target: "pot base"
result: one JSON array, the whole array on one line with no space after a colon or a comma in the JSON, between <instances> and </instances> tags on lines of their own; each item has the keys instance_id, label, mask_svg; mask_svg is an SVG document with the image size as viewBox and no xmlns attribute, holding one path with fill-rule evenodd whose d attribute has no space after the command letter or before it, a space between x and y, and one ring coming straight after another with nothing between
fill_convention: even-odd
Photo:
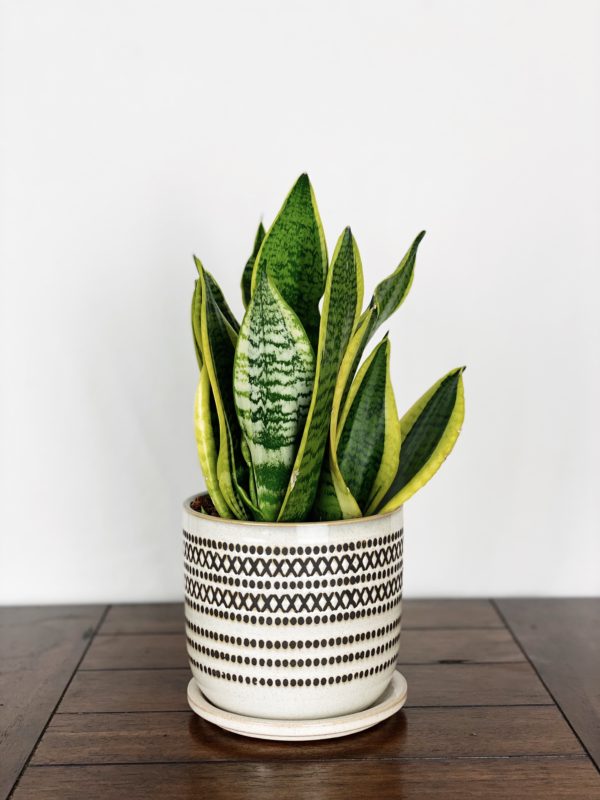
<instances>
[{"instance_id":1,"label":"pot base","mask_svg":"<svg viewBox=\"0 0 600 800\"><path fill-rule=\"evenodd\" d=\"M202 718L230 732L254 738L282 741L310 741L335 738L358 733L375 725L396 713L405 704L407 695L407 684L403 675L396 670L388 687L378 700L368 708L360 712L338 717L310 720L275 720L238 715L223 710L212 704L201 692L193 678L188 685L188 702L192 710Z\"/></svg>"}]
</instances>

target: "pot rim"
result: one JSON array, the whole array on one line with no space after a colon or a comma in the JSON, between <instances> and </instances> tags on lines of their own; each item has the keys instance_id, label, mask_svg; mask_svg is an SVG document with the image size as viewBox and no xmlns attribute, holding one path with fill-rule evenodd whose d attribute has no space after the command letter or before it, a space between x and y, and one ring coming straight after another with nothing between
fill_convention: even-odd
<instances>
[{"instance_id":1,"label":"pot rim","mask_svg":"<svg viewBox=\"0 0 600 800\"><path fill-rule=\"evenodd\" d=\"M252 527L271 528L276 529L288 527L313 527L317 526L321 527L325 527L356 524L366 524L374 520L384 519L403 511L403 505L398 508L388 512L363 517L329 521L272 522L266 522L251 520L241 520L233 518L229 519L201 513L195 510L191 507L191 502L197 498L203 496L207 496L210 494L206 491L197 493L187 498L183 504L183 508L186 513L204 520L221 524L231 524L246 527Z\"/></svg>"}]
</instances>

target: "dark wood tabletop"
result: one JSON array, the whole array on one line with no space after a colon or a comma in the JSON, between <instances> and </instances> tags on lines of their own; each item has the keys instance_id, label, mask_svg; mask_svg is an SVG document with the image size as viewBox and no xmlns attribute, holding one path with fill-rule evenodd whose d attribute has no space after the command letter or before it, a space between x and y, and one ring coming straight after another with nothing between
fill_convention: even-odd
<instances>
[{"instance_id":1,"label":"dark wood tabletop","mask_svg":"<svg viewBox=\"0 0 600 800\"><path fill-rule=\"evenodd\" d=\"M417 600L405 602L399 668L408 681L408 703L400 713L364 733L317 743L273 743L231 735L193 715L187 706L186 688L190 675L186 662L182 605L140 605L0 608L0 800L162 799L237 798L328 800L386 798L451 800L462 798L549 800L600 800L600 598L592 599Z\"/></svg>"}]
</instances>

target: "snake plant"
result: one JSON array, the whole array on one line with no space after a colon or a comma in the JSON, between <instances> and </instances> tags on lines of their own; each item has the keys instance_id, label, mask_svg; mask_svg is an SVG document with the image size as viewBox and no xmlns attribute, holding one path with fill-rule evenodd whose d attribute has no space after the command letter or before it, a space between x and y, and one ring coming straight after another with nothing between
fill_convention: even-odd
<instances>
[{"instance_id":1,"label":"snake plant","mask_svg":"<svg viewBox=\"0 0 600 800\"><path fill-rule=\"evenodd\" d=\"M260 224L241 281L245 314L240 326L213 276L195 259L198 274L192 300L192 326L199 372L194 418L199 459L211 500L220 517L275 522L346 519L388 512L403 504L434 475L457 441L464 415L463 368L456 368L440 379L399 419L390 374L391 344L386 334L363 362L364 351L377 330L404 301L412 284L417 250L425 232L419 233L395 271L378 285L363 312L363 271L358 246L349 227L342 231L330 262L314 192L305 173L295 183L268 232Z\"/></svg>"}]
</instances>

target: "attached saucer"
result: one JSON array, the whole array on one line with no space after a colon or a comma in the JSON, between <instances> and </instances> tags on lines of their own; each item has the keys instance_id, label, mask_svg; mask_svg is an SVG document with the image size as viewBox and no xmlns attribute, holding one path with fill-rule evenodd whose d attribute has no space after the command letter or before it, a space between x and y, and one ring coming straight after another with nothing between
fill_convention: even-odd
<instances>
[{"instance_id":1,"label":"attached saucer","mask_svg":"<svg viewBox=\"0 0 600 800\"><path fill-rule=\"evenodd\" d=\"M289 720L267 719L244 716L225 711L213 705L201 692L193 678L188 685L188 702L192 710L202 718L230 732L249 737L272 740L287 741L308 741L335 738L360 732L375 725L394 714L404 705L407 695L407 684L403 674L395 671L389 686L380 698L371 706L363 711L343 716L312 720Z\"/></svg>"}]
</instances>

